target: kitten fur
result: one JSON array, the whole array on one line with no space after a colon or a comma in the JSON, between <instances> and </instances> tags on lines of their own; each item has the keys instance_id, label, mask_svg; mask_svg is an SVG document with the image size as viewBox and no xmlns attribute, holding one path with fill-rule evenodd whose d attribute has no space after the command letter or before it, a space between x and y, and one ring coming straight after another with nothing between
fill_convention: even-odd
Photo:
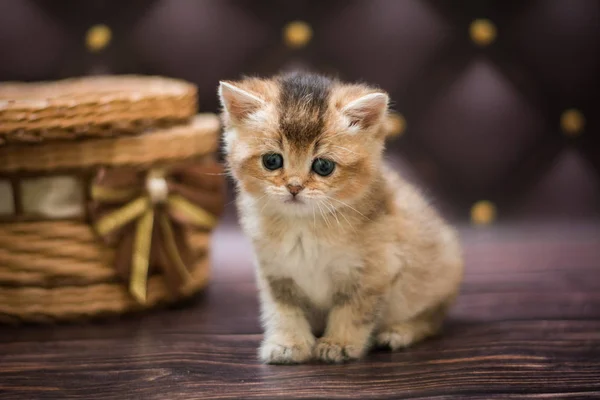
<instances>
[{"instance_id":1,"label":"kitten fur","mask_svg":"<svg viewBox=\"0 0 600 400\"><path fill-rule=\"evenodd\" d=\"M265 336L258 355L264 363L303 363L314 359L336 363L360 358L373 346L384 346L397 351L438 332L447 309L457 294L463 274L463 261L457 235L424 200L417 190L384 165L382 158L385 138L384 122L388 106L388 95L381 90L360 84L347 84L318 75L292 73L269 79L248 78L235 82L220 82L219 94L223 108L224 141L228 167L238 189L237 203L242 228L253 243ZM315 158L329 159L336 163L333 173L325 178L310 170ZM272 172L263 166L262 155L275 152L283 156L283 167ZM290 193L301 190L295 197Z\"/></svg>"}]
</instances>

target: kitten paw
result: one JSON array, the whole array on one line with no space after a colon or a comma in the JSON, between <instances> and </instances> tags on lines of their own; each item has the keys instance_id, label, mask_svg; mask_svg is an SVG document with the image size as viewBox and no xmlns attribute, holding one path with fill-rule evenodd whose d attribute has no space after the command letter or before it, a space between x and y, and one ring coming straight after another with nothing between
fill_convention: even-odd
<instances>
[{"instance_id":1,"label":"kitten paw","mask_svg":"<svg viewBox=\"0 0 600 400\"><path fill-rule=\"evenodd\" d=\"M412 333L407 331L405 332L390 331L386 331L378 334L376 338L376 342L378 347L389 348L393 351L408 347L414 342Z\"/></svg>"},{"instance_id":2,"label":"kitten paw","mask_svg":"<svg viewBox=\"0 0 600 400\"><path fill-rule=\"evenodd\" d=\"M340 343L334 340L323 338L317 342L315 349L315 357L320 360L327 363L340 363L360 358L363 353L363 349L354 345Z\"/></svg>"},{"instance_id":3,"label":"kitten paw","mask_svg":"<svg viewBox=\"0 0 600 400\"><path fill-rule=\"evenodd\" d=\"M259 358L263 363L272 364L296 364L309 361L312 357L312 345L305 343L295 343L285 344L272 341L264 341L261 346L259 352Z\"/></svg>"},{"instance_id":4,"label":"kitten paw","mask_svg":"<svg viewBox=\"0 0 600 400\"><path fill-rule=\"evenodd\" d=\"M435 333L435 332L429 324L423 323L409 323L405 323L397 324L390 328L382 331L376 335L375 340L378 347L387 347L394 351L408 347L418 342Z\"/></svg>"}]
</instances>

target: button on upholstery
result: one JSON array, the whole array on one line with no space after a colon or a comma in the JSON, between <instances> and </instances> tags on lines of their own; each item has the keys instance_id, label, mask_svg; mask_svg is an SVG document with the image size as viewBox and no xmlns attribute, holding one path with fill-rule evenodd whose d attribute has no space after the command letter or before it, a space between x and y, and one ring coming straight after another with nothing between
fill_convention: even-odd
<instances>
[{"instance_id":1,"label":"button on upholstery","mask_svg":"<svg viewBox=\"0 0 600 400\"><path fill-rule=\"evenodd\" d=\"M98 52L106 48L110 44L112 37L112 31L108 26L101 24L98 25L95 25L89 28L86 35L85 41L87 49L92 52Z\"/></svg>"},{"instance_id":2,"label":"button on upholstery","mask_svg":"<svg viewBox=\"0 0 600 400\"><path fill-rule=\"evenodd\" d=\"M288 47L293 48L301 48L306 46L310 41L313 35L313 31L311 27L307 22L303 21L293 21L285 25L283 32L284 41Z\"/></svg>"},{"instance_id":3,"label":"button on upholstery","mask_svg":"<svg viewBox=\"0 0 600 400\"><path fill-rule=\"evenodd\" d=\"M471 222L476 225L488 225L494 222L496 218L497 210L495 204L487 200L482 200L477 202L472 206L471 211Z\"/></svg>"},{"instance_id":4,"label":"button on upholstery","mask_svg":"<svg viewBox=\"0 0 600 400\"><path fill-rule=\"evenodd\" d=\"M562 131L566 136L573 137L579 136L583 133L585 126L585 117L579 110L575 109L568 109L563 112L561 116L560 123Z\"/></svg>"},{"instance_id":5,"label":"button on upholstery","mask_svg":"<svg viewBox=\"0 0 600 400\"><path fill-rule=\"evenodd\" d=\"M479 46L485 47L491 44L495 41L497 35L497 31L496 27L493 22L487 19L475 19L471 24L469 30L470 36L473 42Z\"/></svg>"}]
</instances>

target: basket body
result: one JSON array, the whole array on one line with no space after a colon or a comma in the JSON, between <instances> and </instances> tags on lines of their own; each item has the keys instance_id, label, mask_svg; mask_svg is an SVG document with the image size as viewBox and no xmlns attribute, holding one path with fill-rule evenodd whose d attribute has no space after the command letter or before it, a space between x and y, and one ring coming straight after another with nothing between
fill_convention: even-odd
<instances>
[{"instance_id":1,"label":"basket body","mask_svg":"<svg viewBox=\"0 0 600 400\"><path fill-rule=\"evenodd\" d=\"M0 199L4 195L4 215L0 204L0 322L43 322L87 318L143 310L189 298L205 287L209 278L210 234L222 209L225 186L221 168L214 156L218 148L219 120L214 114L202 114L186 119L183 113L173 110L173 117L163 112L155 122L137 114L135 120L144 120L144 131L68 141L73 129L54 136L37 126L31 135L26 131L4 133L5 145L0 147ZM14 142L46 134L41 143L33 145ZM160 121L180 121L165 127ZM146 268L142 274L138 267L143 264ZM187 104L196 100L185 98ZM134 284L135 277L143 280Z\"/></svg>"},{"instance_id":2,"label":"basket body","mask_svg":"<svg viewBox=\"0 0 600 400\"><path fill-rule=\"evenodd\" d=\"M209 278L209 232L192 232L190 238L196 258L192 271L192 278L175 297L170 291L161 275L156 274L148 278L148 295L145 303L139 303L130 294L126 286L113 267L114 250L101 243L88 223L74 221L50 221L46 222L28 222L0 225L0 321L6 323L67 321L119 314L153 308L158 305L173 303L193 295L205 287Z\"/></svg>"}]
</instances>

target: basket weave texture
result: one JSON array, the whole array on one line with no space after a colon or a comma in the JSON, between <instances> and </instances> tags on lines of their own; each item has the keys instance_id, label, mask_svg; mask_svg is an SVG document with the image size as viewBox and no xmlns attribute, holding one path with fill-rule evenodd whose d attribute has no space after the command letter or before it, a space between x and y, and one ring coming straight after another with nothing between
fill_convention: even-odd
<instances>
[{"instance_id":1,"label":"basket weave texture","mask_svg":"<svg viewBox=\"0 0 600 400\"><path fill-rule=\"evenodd\" d=\"M0 84L0 136L11 137L0 149L0 179L9 179L17 187L20 179L58 175L76 176L85 183L87 212L79 218L51 219L27 215L0 218L0 322L44 322L87 318L143 310L189 298L206 286L209 276L210 233L222 211L225 185L221 167L213 157L218 147L219 119L213 114L194 115L196 102L194 86L184 82L154 77L119 76L71 80L64 82L37 84ZM89 132L109 131L103 138L79 137L75 140L53 140L70 138L74 126ZM70 104L68 117L61 119L56 112L59 104ZM42 141L34 145L15 142L30 134ZM143 125L129 125L130 130L115 129L124 121L142 121ZM119 186L120 176L130 176L128 187ZM39 97L48 98L47 109L37 102ZM103 105L111 104L110 111L95 111ZM158 195L149 183L160 183ZM48 126L58 135L46 136ZM178 124L165 127L165 118ZM139 254L145 255L147 263L139 262ZM4 123L11 118L13 122L9 130ZM19 136L12 129L21 123ZM16 118L18 112L32 116ZM145 104L137 109L131 105L141 103ZM98 124L109 124L97 130Z\"/></svg>"},{"instance_id":2,"label":"basket weave texture","mask_svg":"<svg viewBox=\"0 0 600 400\"><path fill-rule=\"evenodd\" d=\"M145 129L159 126L166 127L184 122L193 116L197 109L197 91L195 85L179 80L157 77L125 76L99 76L93 77L70 79L54 82L28 83L10 82L0 83L0 144L28 142L38 142L47 140L72 139L80 137L111 136L122 134L132 134Z\"/></svg>"}]
</instances>

